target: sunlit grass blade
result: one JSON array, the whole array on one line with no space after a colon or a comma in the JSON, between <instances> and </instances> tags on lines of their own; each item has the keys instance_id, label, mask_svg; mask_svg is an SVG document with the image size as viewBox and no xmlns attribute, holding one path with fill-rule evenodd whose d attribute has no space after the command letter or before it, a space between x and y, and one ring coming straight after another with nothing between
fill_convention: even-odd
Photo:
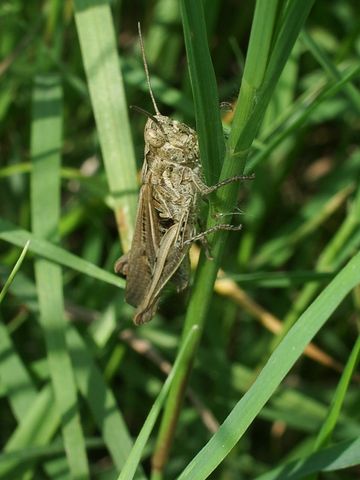
<instances>
[{"instance_id":1,"label":"sunlit grass blade","mask_svg":"<svg viewBox=\"0 0 360 480\"><path fill-rule=\"evenodd\" d=\"M22 247L30 240L29 250L37 255L55 263L78 271L79 272L123 289L124 285L124 280L109 272L102 269L78 256L73 254L62 248L30 232L20 228L15 225L0 218L0 239L15 245Z\"/></svg>"},{"instance_id":2,"label":"sunlit grass blade","mask_svg":"<svg viewBox=\"0 0 360 480\"><path fill-rule=\"evenodd\" d=\"M224 137L219 112L220 108L215 75L208 46L206 27L202 2L185 1L180 2L189 69L191 83L196 115L196 124L202 164L207 181L213 184L218 180L225 151Z\"/></svg>"},{"instance_id":3,"label":"sunlit grass blade","mask_svg":"<svg viewBox=\"0 0 360 480\"><path fill-rule=\"evenodd\" d=\"M324 290L298 320L274 352L250 389L242 398L228 416L218 431L179 476L179 480L189 479L194 480L205 479L224 459L239 440L301 354L306 346L325 323L336 308L344 298L360 281L360 253L358 253L340 272Z\"/></svg>"},{"instance_id":4,"label":"sunlit grass blade","mask_svg":"<svg viewBox=\"0 0 360 480\"><path fill-rule=\"evenodd\" d=\"M84 66L86 74L106 171L109 187L115 203L115 214L124 252L130 248L135 220L137 191L135 156L131 137L126 99L121 74L114 29L110 6L107 2L95 2L87 0L74 0L75 16Z\"/></svg>"},{"instance_id":5,"label":"sunlit grass blade","mask_svg":"<svg viewBox=\"0 0 360 480\"><path fill-rule=\"evenodd\" d=\"M44 259L37 258L35 262L35 273L40 309L40 320L45 336L49 368L55 395L56 406L62 421L62 432L71 476L75 479L87 479L89 473L84 439L79 416L75 379L65 337L65 326L62 276L61 267ZM58 226L60 214L60 150L62 139L62 91L58 77L48 75L36 78L33 99L33 122L31 134L31 154L33 165L31 180L31 203L32 225L34 234L48 240L56 241L58 237Z\"/></svg>"}]
</instances>

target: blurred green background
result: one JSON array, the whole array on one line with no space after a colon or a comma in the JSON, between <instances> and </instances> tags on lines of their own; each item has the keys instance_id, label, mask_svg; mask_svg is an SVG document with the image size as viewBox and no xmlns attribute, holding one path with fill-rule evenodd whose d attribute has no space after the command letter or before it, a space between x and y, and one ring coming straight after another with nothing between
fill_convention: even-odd
<instances>
[{"instance_id":1,"label":"blurred green background","mask_svg":"<svg viewBox=\"0 0 360 480\"><path fill-rule=\"evenodd\" d=\"M45 392L60 356L67 367L56 374L65 392L64 404L71 406L77 396L82 431L92 478L116 478L124 459L115 460L119 443L128 441L121 422L123 418L131 437L136 437L164 381L163 361L174 362L191 289L180 295L166 287L158 313L151 323L137 330L132 324L133 308L123 302L123 281L112 276L113 265L130 237L137 195L132 154L139 172L143 159L143 130L146 118L125 108L122 114L129 119L132 142L127 147L130 155L117 165L122 195L116 195L116 181L105 168L83 63L85 44L81 52L72 1L23 2L1 1L0 120L0 279L4 284L30 232L62 247L54 251L46 244L33 242L1 305L0 438L5 453L0 458L0 478L71 478L51 392L38 409L26 410ZM234 223L243 223L243 231L228 235L222 268L230 282L217 283L189 385L191 390L183 405L171 453L166 466L166 478L175 478L206 442L248 388L278 343L279 321L290 327L318 294L358 250L360 242L359 58L360 52L360 6L357 0L316 1L282 74L248 158L246 172L255 172L255 180L241 185ZM210 478L218 479L250 479L311 450L357 336L360 306L359 287L339 307L315 339L316 347L301 358L236 447ZM144 75L136 24L141 22L153 89L161 112L195 127L194 109L178 1L172 0L134 1L111 1L111 9L127 104L153 111ZM203 0L209 44L221 102L236 103L242 75L255 3L249 0ZM360 436L360 406L359 376L354 376L332 436L336 442ZM356 467L322 475L325 479L355 479L360 472ZM60 319L49 333L39 319L39 306ZM78 23L86 6L99 7L99 29L107 2L77 2ZM55 333L64 318L73 326L66 341L71 355L66 357L62 334ZM157 434L152 436L143 454L143 468L148 474ZM120 242L114 214L121 215L125 205L131 205ZM33 265L42 255L64 267L52 273L49 263ZM232 112L222 110L225 137L231 128ZM127 124L119 122L119 149L124 148ZM104 404L115 412L113 417L106 417L110 430L104 432ZM66 376L74 370L73 390L68 390ZM51 126L35 123L48 116L55 119ZM110 91L115 88L110 74L104 81ZM61 181L61 196L51 198ZM41 164L42 155L48 156L49 163ZM61 283L63 287L64 317L62 313ZM52 288L58 289L59 296L51 297ZM50 111L43 103L51 99ZM279 11L287 2L279 1Z\"/></svg>"}]
</instances>

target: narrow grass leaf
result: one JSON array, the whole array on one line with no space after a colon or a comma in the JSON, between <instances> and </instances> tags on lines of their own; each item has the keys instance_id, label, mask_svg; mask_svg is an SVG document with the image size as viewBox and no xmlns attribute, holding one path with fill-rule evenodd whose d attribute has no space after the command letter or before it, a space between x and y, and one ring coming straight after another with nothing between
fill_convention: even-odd
<instances>
[{"instance_id":1,"label":"narrow grass leaf","mask_svg":"<svg viewBox=\"0 0 360 480\"><path fill-rule=\"evenodd\" d=\"M179 368L186 362L186 358L192 352L194 345L198 340L199 329L195 326L193 326L182 344L173 367L162 388L149 413L137 438L132 450L129 455L124 467L117 480L130 480L133 478L140 461L141 455L161 410L175 376Z\"/></svg>"},{"instance_id":2,"label":"narrow grass leaf","mask_svg":"<svg viewBox=\"0 0 360 480\"><path fill-rule=\"evenodd\" d=\"M0 455L0 464L10 462L18 463L19 465L22 463L32 463L48 459L52 459L57 456L62 456L65 454L63 443L57 440L51 444L47 444L43 446L33 447L26 447L26 448L10 452L2 453ZM86 441L86 445L88 449L103 448L104 444L102 440L97 438L93 438ZM47 472L50 478L51 478L51 473Z\"/></svg>"},{"instance_id":3,"label":"narrow grass leaf","mask_svg":"<svg viewBox=\"0 0 360 480\"><path fill-rule=\"evenodd\" d=\"M240 99L244 100L240 89L238 108L236 109L229 142L231 150L231 154L240 158L244 166L248 151L259 129L265 112L284 66L289 57L296 40L313 5L314 0L295 0L289 3L277 35L273 40L273 46L269 55L267 67L262 83L260 87L249 91L250 98L246 100L246 105L249 105L249 111L245 114L240 111L243 108ZM254 44L257 48L261 48L262 41L260 37ZM266 1L260 0L259 5L266 9ZM228 176L228 172L224 171L222 176Z\"/></svg>"},{"instance_id":4,"label":"narrow grass leaf","mask_svg":"<svg viewBox=\"0 0 360 480\"><path fill-rule=\"evenodd\" d=\"M329 77L338 82L342 79L342 74L337 67L331 60L324 51L316 42L308 32L304 30L301 35L301 39L314 57L317 60ZM360 112L360 93L356 87L351 83L347 83L349 84L345 84L343 90L349 101L349 107L352 108L358 115Z\"/></svg>"},{"instance_id":5,"label":"narrow grass leaf","mask_svg":"<svg viewBox=\"0 0 360 480\"><path fill-rule=\"evenodd\" d=\"M219 112L219 102L215 75L208 46L206 27L202 2L195 2L191 0L180 0L181 11L190 77L196 114L196 124L202 163L207 181L211 183L218 181L225 150L224 137Z\"/></svg>"},{"instance_id":6,"label":"narrow grass leaf","mask_svg":"<svg viewBox=\"0 0 360 480\"><path fill-rule=\"evenodd\" d=\"M237 404L221 426L219 430L192 461L180 476L179 480L191 479L196 480L205 479L221 462L229 453L239 440L301 354L308 344L348 293L360 282L360 253L358 253L340 272L309 307L299 319L276 349L250 389Z\"/></svg>"},{"instance_id":7,"label":"narrow grass leaf","mask_svg":"<svg viewBox=\"0 0 360 480\"><path fill-rule=\"evenodd\" d=\"M107 386L103 374L95 361L90 349L74 327L67 325L66 338L74 368L74 372L78 388L91 413L95 423L101 432L104 443L110 453L114 463L119 472L128 456L132 446L132 440L111 389ZM20 273L11 287L11 293L23 300L24 290L26 288L26 299L24 303L28 309L37 314L39 310L32 300L36 292L34 284ZM0 322L0 345L8 349L6 339L3 335L3 328ZM2 368L7 368L7 362L0 363L0 371L2 379L6 380ZM25 375L20 376L16 373L16 383ZM144 475L139 473L138 479L145 479ZM26 407L32 406L30 400ZM22 390L24 387L25 381L22 382ZM47 438L46 443L50 440ZM25 411L21 411L24 415Z\"/></svg>"},{"instance_id":8,"label":"narrow grass leaf","mask_svg":"<svg viewBox=\"0 0 360 480\"><path fill-rule=\"evenodd\" d=\"M49 368L55 395L56 405L62 420L62 430L66 453L72 478L79 480L89 478L89 473L84 439L80 423L74 374L65 339L65 324L62 278L61 267L39 257L35 262L35 273L40 309L40 320L46 340ZM34 234L48 240L56 241L58 237L58 226L60 214L60 150L62 138L62 90L57 76L48 76L36 77L33 100L33 122L31 136L31 154L33 165L31 180L31 205L32 223Z\"/></svg>"},{"instance_id":9,"label":"narrow grass leaf","mask_svg":"<svg viewBox=\"0 0 360 480\"><path fill-rule=\"evenodd\" d=\"M85 260L46 240L5 220L0 218L0 239L12 244L22 247L30 240L29 250L39 256L52 262L72 269L96 279L124 289L124 280L109 272L104 270L97 266Z\"/></svg>"},{"instance_id":10,"label":"narrow grass leaf","mask_svg":"<svg viewBox=\"0 0 360 480\"><path fill-rule=\"evenodd\" d=\"M323 472L334 472L342 469L357 466L360 462L360 437L356 439L339 443L306 457L278 467L260 476L256 477L256 480L293 480L302 479L307 475L322 471Z\"/></svg>"},{"instance_id":11,"label":"narrow grass leaf","mask_svg":"<svg viewBox=\"0 0 360 480\"><path fill-rule=\"evenodd\" d=\"M74 365L76 380L82 395L87 403L95 422L100 430L105 443L118 470L120 471L128 457L132 447L132 441L113 394L106 384L102 373L94 361L88 347L75 329L76 328L68 328L67 333L67 340L70 348L70 352ZM144 475L139 473L137 478L144 479Z\"/></svg>"},{"instance_id":12,"label":"narrow grass leaf","mask_svg":"<svg viewBox=\"0 0 360 480\"><path fill-rule=\"evenodd\" d=\"M0 319L0 372L1 384L5 389L8 401L15 417L19 422L31 404L36 399L36 390L32 384L32 380L20 357L17 353L7 328Z\"/></svg>"},{"instance_id":13,"label":"narrow grass leaf","mask_svg":"<svg viewBox=\"0 0 360 480\"><path fill-rule=\"evenodd\" d=\"M258 84L253 88L247 91L246 104L249 108L243 107L243 99L241 92L241 87L239 96L242 100L238 102L238 107L236 111L229 140L229 145L221 172L221 180L243 172L248 151L258 131L271 96L271 90L261 89L265 84L274 89L279 77L309 10L306 5L301 11L299 1L294 1L299 11L293 12L288 16L287 20L294 29L289 36L290 41L287 45L284 38L279 44L278 48L282 47L282 57L279 61L279 65L273 66L272 70L268 71L273 52L261 56L262 64L257 75ZM217 271L224 245L222 241L225 235L216 234L213 241L212 252L215 262L205 262L203 254L200 259L193 288L192 295L186 317L183 333L183 338L195 323L202 330L211 298ZM194 351L188 362L186 368L181 369L175 379L167 400L155 451L154 458L159 465L165 464L175 427L182 395L196 349L196 344L194 344ZM194 32L199 31L199 24L203 22L203 15L201 9L193 6L194 2L183 0L181 4L185 39L187 36L186 45L189 49L189 56L195 55L189 66L195 71L196 64L201 65L203 61L200 55L200 48L191 50ZM263 25L266 17L270 19L271 27L266 30L268 39L272 38L275 27L277 4L275 0L270 2L258 0L253 26ZM236 200L237 190L235 185L219 190L217 196L225 211L232 211ZM260 49L263 40L261 27L256 28L258 38L252 38L252 56ZM208 227L214 225L215 221L209 214L208 221ZM206 36L201 35L198 40L207 43ZM219 152L214 144L212 154L216 156ZM311 2L306 0L302 2L310 6ZM287 31L288 25L283 25L283 30ZM241 108L245 108L245 113L240 112ZM251 120L251 129L247 126ZM196 88L192 85L194 93Z\"/></svg>"},{"instance_id":14,"label":"narrow grass leaf","mask_svg":"<svg viewBox=\"0 0 360 480\"><path fill-rule=\"evenodd\" d=\"M3 451L7 453L19 451L28 447L43 446L47 445L58 428L60 424L60 418L59 413L56 407L52 388L48 385L38 394L33 402L28 407L26 413L22 416L21 421L4 447ZM21 478L17 476L9 474L18 468L18 462L16 454L14 457L5 456L0 459L0 478Z\"/></svg>"},{"instance_id":15,"label":"narrow grass leaf","mask_svg":"<svg viewBox=\"0 0 360 480\"><path fill-rule=\"evenodd\" d=\"M360 336L358 336L342 375L336 390L327 416L317 436L314 447L314 451L318 450L329 443L332 433L339 419L341 409L350 383L355 370L359 362L360 356Z\"/></svg>"},{"instance_id":16,"label":"narrow grass leaf","mask_svg":"<svg viewBox=\"0 0 360 480\"><path fill-rule=\"evenodd\" d=\"M19 257L19 258L13 268L0 293L0 305L5 296L16 274L20 268L28 250L30 242L30 240L28 240L25 245Z\"/></svg>"},{"instance_id":17,"label":"narrow grass leaf","mask_svg":"<svg viewBox=\"0 0 360 480\"><path fill-rule=\"evenodd\" d=\"M83 61L86 74L106 171L110 190L115 202L115 214L124 252L129 250L133 234L133 227L135 223L137 193L136 170L136 165L128 118L127 107L116 44L115 32L111 15L110 4L106 1L74 0L75 17Z\"/></svg>"}]
</instances>

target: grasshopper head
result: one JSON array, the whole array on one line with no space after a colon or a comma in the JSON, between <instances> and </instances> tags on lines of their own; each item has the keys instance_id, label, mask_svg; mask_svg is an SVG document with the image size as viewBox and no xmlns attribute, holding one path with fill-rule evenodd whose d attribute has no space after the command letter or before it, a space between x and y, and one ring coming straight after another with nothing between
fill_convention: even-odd
<instances>
[{"instance_id":1,"label":"grasshopper head","mask_svg":"<svg viewBox=\"0 0 360 480\"><path fill-rule=\"evenodd\" d=\"M146 147L156 156L166 161L173 162L192 167L196 165L199 161L199 153L197 135L195 131L185 124L162 115L157 115L148 119L145 127L144 136Z\"/></svg>"}]
</instances>

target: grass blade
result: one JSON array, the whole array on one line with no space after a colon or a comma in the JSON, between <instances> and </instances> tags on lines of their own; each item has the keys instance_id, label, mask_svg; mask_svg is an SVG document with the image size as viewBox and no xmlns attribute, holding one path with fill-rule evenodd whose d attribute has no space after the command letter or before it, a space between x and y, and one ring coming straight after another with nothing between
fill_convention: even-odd
<instances>
[{"instance_id":1,"label":"grass blade","mask_svg":"<svg viewBox=\"0 0 360 480\"><path fill-rule=\"evenodd\" d=\"M89 87L90 95L100 141L109 187L115 203L115 214L124 252L129 250L132 238L136 212L137 187L136 178L136 165L128 118L126 101L116 45L114 28L109 3L103 1L75 0L75 17L80 43L83 61Z\"/></svg>"},{"instance_id":2,"label":"grass blade","mask_svg":"<svg viewBox=\"0 0 360 480\"><path fill-rule=\"evenodd\" d=\"M189 332L180 349L173 367L149 413L138 436L133 448L121 473L118 478L118 480L131 480L133 477L140 460L142 452L150 435L173 381L176 374L181 367L183 363L186 363L186 358L189 354L191 355L194 343L198 341L199 330L195 325Z\"/></svg>"},{"instance_id":3,"label":"grass blade","mask_svg":"<svg viewBox=\"0 0 360 480\"><path fill-rule=\"evenodd\" d=\"M208 46L206 27L202 2L193 2L184 0L180 3L188 62L196 116L196 124L202 164L207 181L213 184L218 180L221 169L221 165L225 150L224 137L219 112L219 102L215 75Z\"/></svg>"},{"instance_id":4,"label":"grass blade","mask_svg":"<svg viewBox=\"0 0 360 480\"><path fill-rule=\"evenodd\" d=\"M25 245L19 257L3 287L0 293L0 305L3 300L16 274L20 268L28 250L30 244L30 240L28 240Z\"/></svg>"},{"instance_id":5,"label":"grass blade","mask_svg":"<svg viewBox=\"0 0 360 480\"><path fill-rule=\"evenodd\" d=\"M29 405L27 411L23 414L19 424L9 439L4 448L4 452L8 453L17 451L28 447L43 446L47 445L59 426L60 422L60 417L55 404L52 388L48 385L38 394L33 402ZM18 471L18 462L16 457L9 457L5 456L0 463L0 474L1 478L19 478L18 475L13 474L14 470Z\"/></svg>"},{"instance_id":6,"label":"grass blade","mask_svg":"<svg viewBox=\"0 0 360 480\"><path fill-rule=\"evenodd\" d=\"M255 83L252 88L247 88L251 80L244 75L237 108L235 114L224 164L221 171L221 179L242 173L249 148L259 128L271 95L268 86L274 88L295 41L313 1L295 2L283 25L278 37L278 50L274 54L267 50L261 53L262 48L271 40L274 34L278 0L265 1L258 0L253 21L250 46L244 71L254 76ZM183 332L183 338L193 325L197 323L202 330L212 295L212 292L224 245L221 235L214 235L212 248L213 262L205 262L202 255L197 271ZM192 357L189 357L188 365L179 372L175 379L167 401L153 459L153 464L159 472L163 469L170 448L185 384L192 364ZM201 89L203 85L195 85L201 79L198 66L208 59L210 64L207 68L208 75L212 68L210 57L202 57L199 50L192 49L194 32L205 30L201 8L195 8L190 0L183 0L181 4L186 44L189 49L189 68L192 78L192 86L194 93ZM232 211L236 200L237 189L234 185L219 190L216 195L223 211ZM207 227L212 227L216 221L209 214ZM263 36L263 26L269 21L269 26L265 29L266 40ZM289 39L285 43L284 32L289 34ZM207 41L203 34L198 36L203 41ZM198 105L196 109L204 109L203 105ZM218 153L214 146L213 156ZM261 63L257 63L257 58L261 58ZM193 357L197 348L195 343ZM247 125L251 122L251 128Z\"/></svg>"},{"instance_id":7,"label":"grass blade","mask_svg":"<svg viewBox=\"0 0 360 480\"><path fill-rule=\"evenodd\" d=\"M334 395L327 417L324 422L315 442L314 451L318 450L329 443L332 433L339 418L341 409L350 383L355 370L360 360L360 335L356 341L342 375Z\"/></svg>"},{"instance_id":8,"label":"grass blade","mask_svg":"<svg viewBox=\"0 0 360 480\"><path fill-rule=\"evenodd\" d=\"M359 465L360 438L337 444L313 454L308 457L280 466L256 478L256 480L287 480L295 480L304 478L305 476L319 471L330 472Z\"/></svg>"},{"instance_id":9,"label":"grass blade","mask_svg":"<svg viewBox=\"0 0 360 480\"><path fill-rule=\"evenodd\" d=\"M86 401L93 416L95 422L102 433L102 436L107 447L118 470L120 471L128 457L132 447L132 440L127 430L125 423L117 406L115 397L106 384L102 373L91 355L87 346L79 334L73 327L67 330L67 339L70 349L71 356L74 364L76 379L83 397ZM145 478L143 473L136 478ZM96 389L91 386L96 384ZM86 368L82 367L86 364Z\"/></svg>"},{"instance_id":10,"label":"grass blade","mask_svg":"<svg viewBox=\"0 0 360 480\"><path fill-rule=\"evenodd\" d=\"M179 480L191 479L196 480L205 479L221 462L236 444L278 386L308 344L348 293L360 282L360 253L358 253L340 272L298 320L272 355L252 386L237 404L218 431L192 461L179 477Z\"/></svg>"},{"instance_id":11,"label":"grass blade","mask_svg":"<svg viewBox=\"0 0 360 480\"><path fill-rule=\"evenodd\" d=\"M15 245L23 247L29 239L30 241L29 250L41 257L46 259L52 262L78 271L79 272L118 287L124 288L124 280L109 272L104 270L93 264L71 253L60 247L25 230L20 228L15 225L0 218L0 239Z\"/></svg>"},{"instance_id":12,"label":"grass blade","mask_svg":"<svg viewBox=\"0 0 360 480\"><path fill-rule=\"evenodd\" d=\"M35 274L38 293L40 312L40 320L44 331L47 349L49 367L55 394L56 405L62 419L62 432L71 475L75 479L86 479L89 475L84 438L80 424L74 375L65 339L65 323L61 268L47 260L41 259L35 259ZM32 223L34 234L52 241L57 240L57 228L59 220L60 206L60 149L62 138L62 120L61 109L62 91L58 78L54 76L43 76L36 79L34 92L33 107L33 124L31 136L31 153L33 164L33 169L31 177L31 203Z\"/></svg>"},{"instance_id":13,"label":"grass blade","mask_svg":"<svg viewBox=\"0 0 360 480\"><path fill-rule=\"evenodd\" d=\"M36 391L32 383L32 379L20 358L16 352L15 348L6 326L0 320L0 359L1 357L0 368L1 382L7 393L8 399L14 415L19 422L24 415L36 397Z\"/></svg>"}]
</instances>

